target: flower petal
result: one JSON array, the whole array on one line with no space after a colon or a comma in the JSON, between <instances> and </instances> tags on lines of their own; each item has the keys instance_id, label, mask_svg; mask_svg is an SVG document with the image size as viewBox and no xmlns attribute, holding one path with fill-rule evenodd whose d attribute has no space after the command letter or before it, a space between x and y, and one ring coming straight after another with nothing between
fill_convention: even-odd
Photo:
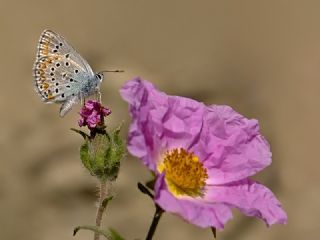
<instances>
[{"instance_id":1,"label":"flower petal","mask_svg":"<svg viewBox=\"0 0 320 240\"><path fill-rule=\"evenodd\" d=\"M206 111L202 134L198 143L194 148L198 150L201 159L203 159L204 164L208 169L208 173L210 177L206 184L222 184L243 179L253 175L267 166L271 163L271 154L269 145L262 135L260 134L257 120L251 120L246 118L234 111L231 107L225 106L209 106Z\"/></svg>"},{"instance_id":2,"label":"flower petal","mask_svg":"<svg viewBox=\"0 0 320 240\"><path fill-rule=\"evenodd\" d=\"M131 154L140 158L149 168L158 174L155 189L155 202L165 210L179 215L186 220L201 227L207 227L212 226L222 230L224 224L233 216L229 207L235 207L241 210L244 214L261 218L269 225L276 223L286 223L287 217L280 204L271 191L259 184L246 178L263 169L271 163L271 154L269 145L260 133L257 120L247 119L227 106L206 106L202 103L186 98L175 96L169 96L159 91L150 83L137 78L126 83L122 88L120 92L123 98L128 102L132 119L128 139L128 149ZM167 187L164 178L165 170L161 175L157 170L157 163L162 160L164 152L175 148L183 148L197 156L207 170L209 177L206 181L206 192L203 198L182 197L171 194Z\"/></svg>"},{"instance_id":3,"label":"flower petal","mask_svg":"<svg viewBox=\"0 0 320 240\"><path fill-rule=\"evenodd\" d=\"M226 204L237 208L243 213L248 216L254 216L263 219L266 223L269 226L273 224L283 224L287 223L287 215L281 207L280 203L269 189L258 183L251 180L248 179L240 181L234 183L223 186L208 186L207 192L205 198L206 202L214 202Z\"/></svg>"},{"instance_id":4,"label":"flower petal","mask_svg":"<svg viewBox=\"0 0 320 240\"><path fill-rule=\"evenodd\" d=\"M88 100L85 104L81 109L79 115L80 113L81 118L78 122L80 127L86 126L90 129L94 129L97 125L102 124L103 119L102 118L110 114L112 112L107 108L103 107L100 102L91 100Z\"/></svg>"},{"instance_id":5,"label":"flower petal","mask_svg":"<svg viewBox=\"0 0 320 240\"><path fill-rule=\"evenodd\" d=\"M132 155L139 157L150 168L155 171L156 169L156 162L160 160L161 156L165 151L181 147L188 149L198 137L201 131L203 115L205 108L203 104L193 100L181 97L169 96L159 91L150 83L137 78L126 83L122 88L120 92L123 98L128 102L132 119L132 123L130 127L128 141L128 149Z\"/></svg>"},{"instance_id":6,"label":"flower petal","mask_svg":"<svg viewBox=\"0 0 320 240\"><path fill-rule=\"evenodd\" d=\"M214 227L218 229L223 229L226 222L232 218L232 213L228 205L221 203L207 203L197 199L187 198L175 198L168 190L165 183L164 178L164 173L158 177L155 188L155 202L163 209L168 212L176 214L183 218L185 220L200 227L206 228L207 227Z\"/></svg>"}]
</instances>

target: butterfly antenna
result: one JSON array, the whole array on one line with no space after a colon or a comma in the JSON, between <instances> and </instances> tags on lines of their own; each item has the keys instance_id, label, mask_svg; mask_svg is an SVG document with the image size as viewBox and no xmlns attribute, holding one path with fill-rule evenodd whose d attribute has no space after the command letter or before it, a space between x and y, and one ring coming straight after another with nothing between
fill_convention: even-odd
<instances>
[{"instance_id":1,"label":"butterfly antenna","mask_svg":"<svg viewBox=\"0 0 320 240\"><path fill-rule=\"evenodd\" d=\"M100 73L109 72L113 72L117 73L120 72L124 72L124 70L104 70L99 72Z\"/></svg>"}]
</instances>

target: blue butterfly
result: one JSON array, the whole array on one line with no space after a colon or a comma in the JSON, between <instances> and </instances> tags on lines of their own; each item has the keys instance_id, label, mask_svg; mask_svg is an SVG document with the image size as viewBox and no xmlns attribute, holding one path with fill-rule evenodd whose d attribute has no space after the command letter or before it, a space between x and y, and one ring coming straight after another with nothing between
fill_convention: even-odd
<instances>
[{"instance_id":1,"label":"blue butterfly","mask_svg":"<svg viewBox=\"0 0 320 240\"><path fill-rule=\"evenodd\" d=\"M86 60L78 53L74 49L63 37L50 30L46 30L41 34L38 46L36 60L33 69L35 89L40 95L43 101L47 103L61 103L60 114L61 117L71 110L73 105L82 101L87 97L94 94L98 94L100 97L100 84L104 77L103 72L123 72L121 70L94 72Z\"/></svg>"}]
</instances>

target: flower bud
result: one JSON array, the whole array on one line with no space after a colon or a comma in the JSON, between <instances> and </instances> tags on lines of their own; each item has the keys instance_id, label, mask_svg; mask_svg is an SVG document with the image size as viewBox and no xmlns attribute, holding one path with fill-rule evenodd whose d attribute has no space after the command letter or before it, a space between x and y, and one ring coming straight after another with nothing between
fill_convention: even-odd
<instances>
[{"instance_id":1,"label":"flower bud","mask_svg":"<svg viewBox=\"0 0 320 240\"><path fill-rule=\"evenodd\" d=\"M98 177L99 179L112 181L116 179L119 171L121 158L124 156L124 146L123 141L119 135L120 133L121 125L109 134L107 132L103 132L95 134L92 138L85 138L85 143L81 146L80 153L80 157L83 164L89 171L91 175Z\"/></svg>"}]
</instances>

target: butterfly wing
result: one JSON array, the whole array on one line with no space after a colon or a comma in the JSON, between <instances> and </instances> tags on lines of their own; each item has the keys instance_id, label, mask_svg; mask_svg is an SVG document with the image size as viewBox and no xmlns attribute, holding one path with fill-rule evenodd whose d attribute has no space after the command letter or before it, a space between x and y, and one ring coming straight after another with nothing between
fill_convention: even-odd
<instances>
[{"instance_id":1,"label":"butterfly wing","mask_svg":"<svg viewBox=\"0 0 320 240\"><path fill-rule=\"evenodd\" d=\"M69 60L72 61L78 65L78 67L83 69L83 71L87 72L93 75L94 74L91 67L85 59L81 57L81 55L74 50L74 49L63 37L56 33L50 30L44 30L41 35L39 41L36 60L38 60L44 57L48 57L52 58L56 57L60 55L70 56Z\"/></svg>"},{"instance_id":2,"label":"butterfly wing","mask_svg":"<svg viewBox=\"0 0 320 240\"><path fill-rule=\"evenodd\" d=\"M34 81L36 90L40 95L43 101L50 103L56 102L57 103L66 103L61 106L68 106L69 110L71 109L72 105L79 101L81 97L83 86L94 79L94 74L90 66L66 41L63 37L49 30L45 30L41 35L39 41L37 55L33 70L34 76ZM61 108L60 115L64 112ZM70 102L67 105L66 102Z\"/></svg>"},{"instance_id":3,"label":"butterfly wing","mask_svg":"<svg viewBox=\"0 0 320 240\"><path fill-rule=\"evenodd\" d=\"M77 97L70 97L68 100L63 102L60 108L60 114L58 114L62 117L66 114L71 110L73 105L78 103L79 102L79 98Z\"/></svg>"}]
</instances>

